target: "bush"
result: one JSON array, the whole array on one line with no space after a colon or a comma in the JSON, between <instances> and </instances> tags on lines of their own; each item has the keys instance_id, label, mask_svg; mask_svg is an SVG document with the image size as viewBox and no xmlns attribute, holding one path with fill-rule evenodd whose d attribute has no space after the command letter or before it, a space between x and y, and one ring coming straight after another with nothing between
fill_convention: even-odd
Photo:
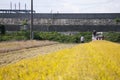
<instances>
[{"instance_id":1,"label":"bush","mask_svg":"<svg viewBox=\"0 0 120 80\"><path fill-rule=\"evenodd\" d=\"M27 31L17 31L19 32L6 33L5 35L1 35L0 40L1 41L5 41L18 40L28 40L29 38L29 32Z\"/></svg>"},{"instance_id":2,"label":"bush","mask_svg":"<svg viewBox=\"0 0 120 80\"><path fill-rule=\"evenodd\" d=\"M117 23L119 23L120 22L120 18L116 18L115 21Z\"/></svg>"},{"instance_id":3,"label":"bush","mask_svg":"<svg viewBox=\"0 0 120 80\"><path fill-rule=\"evenodd\" d=\"M0 34L4 35L6 31L5 28L5 26L4 25L0 25Z\"/></svg>"},{"instance_id":4,"label":"bush","mask_svg":"<svg viewBox=\"0 0 120 80\"><path fill-rule=\"evenodd\" d=\"M56 41L64 43L79 43L80 42L80 38L82 35L86 38L85 39L86 42L91 41L91 33L89 32L83 32L73 35L67 35L61 34L57 32L35 32L35 37L33 38L40 40L47 40Z\"/></svg>"},{"instance_id":5,"label":"bush","mask_svg":"<svg viewBox=\"0 0 120 80\"><path fill-rule=\"evenodd\" d=\"M80 37L83 36L85 37L85 42L87 42L91 41L92 34L91 36L92 32L80 32L76 34L72 35L66 35L56 32L34 32L34 39L39 40L48 40L55 41L63 43L80 43ZM30 35L29 37L30 32L28 31L19 31L17 32L7 33L4 35L0 36L0 41L4 41L15 40L26 40L30 39ZM120 32L105 32L103 35L105 36L105 40L107 40L115 42L120 42Z\"/></svg>"},{"instance_id":6,"label":"bush","mask_svg":"<svg viewBox=\"0 0 120 80\"><path fill-rule=\"evenodd\" d=\"M108 40L114 42L120 42L120 32L106 32L105 34L104 32L105 40Z\"/></svg>"},{"instance_id":7,"label":"bush","mask_svg":"<svg viewBox=\"0 0 120 80\"><path fill-rule=\"evenodd\" d=\"M0 41L10 41L12 38L12 36L11 36L3 35L5 36L1 36L1 40Z\"/></svg>"},{"instance_id":8,"label":"bush","mask_svg":"<svg viewBox=\"0 0 120 80\"><path fill-rule=\"evenodd\" d=\"M92 33L90 32L80 32L77 34L73 36L75 36L77 40L76 41L78 44L80 41L80 37L83 36L84 36L85 40L85 42L87 42L91 41Z\"/></svg>"}]
</instances>

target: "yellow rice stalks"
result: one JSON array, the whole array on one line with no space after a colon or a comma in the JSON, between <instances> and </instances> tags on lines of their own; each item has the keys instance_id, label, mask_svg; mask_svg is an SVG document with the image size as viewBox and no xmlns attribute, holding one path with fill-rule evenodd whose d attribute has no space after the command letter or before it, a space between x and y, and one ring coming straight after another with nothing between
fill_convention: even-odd
<instances>
[{"instance_id":1,"label":"yellow rice stalks","mask_svg":"<svg viewBox=\"0 0 120 80\"><path fill-rule=\"evenodd\" d=\"M5 66L0 68L0 80L120 80L120 44L110 42L106 41L92 41L92 42L79 45L69 49L66 49L53 53L42 55L39 56L34 58L22 60L22 61Z\"/></svg>"}]
</instances>

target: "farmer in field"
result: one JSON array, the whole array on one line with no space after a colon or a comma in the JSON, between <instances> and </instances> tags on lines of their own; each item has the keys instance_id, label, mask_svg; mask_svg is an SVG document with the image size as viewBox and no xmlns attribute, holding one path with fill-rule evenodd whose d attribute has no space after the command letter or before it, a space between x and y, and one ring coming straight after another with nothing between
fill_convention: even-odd
<instances>
[{"instance_id":1,"label":"farmer in field","mask_svg":"<svg viewBox=\"0 0 120 80\"><path fill-rule=\"evenodd\" d=\"M97 38L97 34L96 30L93 30L92 36L92 40L96 40Z\"/></svg>"},{"instance_id":2,"label":"farmer in field","mask_svg":"<svg viewBox=\"0 0 120 80\"><path fill-rule=\"evenodd\" d=\"M81 36L80 40L82 44L83 42L84 44L84 39L85 41L84 36Z\"/></svg>"}]
</instances>

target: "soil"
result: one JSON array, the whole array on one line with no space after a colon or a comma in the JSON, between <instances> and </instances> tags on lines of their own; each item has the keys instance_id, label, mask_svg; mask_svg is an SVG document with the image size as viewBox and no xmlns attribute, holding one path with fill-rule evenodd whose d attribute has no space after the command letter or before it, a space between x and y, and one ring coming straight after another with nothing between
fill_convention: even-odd
<instances>
[{"instance_id":1,"label":"soil","mask_svg":"<svg viewBox=\"0 0 120 80\"><path fill-rule=\"evenodd\" d=\"M23 42L25 41L21 42L21 41L19 42L14 42L10 43L12 42L9 42L5 43L7 42L0 43L0 51L1 49L0 58L0 67L3 66L13 63L14 63L23 59L35 57L41 54L44 54L42 55L49 53L55 52L66 48L70 48L78 44L64 44L55 42L47 41L29 41ZM16 45L20 47L17 47L17 50L15 47ZM24 45L25 46L21 47L22 45L23 43ZM4 48L3 50L2 46L3 44ZM32 42L33 44L31 45L30 43ZM18 45L20 45L21 43L21 46ZM6 46L6 50L5 48ZM30 45L27 45L28 44Z\"/></svg>"}]
</instances>

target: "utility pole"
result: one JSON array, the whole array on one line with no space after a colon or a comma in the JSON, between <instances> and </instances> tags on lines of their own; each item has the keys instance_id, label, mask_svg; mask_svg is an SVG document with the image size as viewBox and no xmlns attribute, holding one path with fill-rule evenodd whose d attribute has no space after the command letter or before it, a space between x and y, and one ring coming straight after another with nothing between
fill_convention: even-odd
<instances>
[{"instance_id":1,"label":"utility pole","mask_svg":"<svg viewBox=\"0 0 120 80\"><path fill-rule=\"evenodd\" d=\"M33 38L33 0L31 0L31 19L30 32L30 40L34 39Z\"/></svg>"},{"instance_id":2,"label":"utility pole","mask_svg":"<svg viewBox=\"0 0 120 80\"><path fill-rule=\"evenodd\" d=\"M12 2L10 2L10 8L12 11Z\"/></svg>"},{"instance_id":3,"label":"utility pole","mask_svg":"<svg viewBox=\"0 0 120 80\"><path fill-rule=\"evenodd\" d=\"M27 6L25 2L25 11L27 8Z\"/></svg>"},{"instance_id":4,"label":"utility pole","mask_svg":"<svg viewBox=\"0 0 120 80\"><path fill-rule=\"evenodd\" d=\"M20 3L19 1L18 6L19 4L19 9L20 11L20 6L21 8Z\"/></svg>"},{"instance_id":5,"label":"utility pole","mask_svg":"<svg viewBox=\"0 0 120 80\"><path fill-rule=\"evenodd\" d=\"M15 4L15 11L16 9L16 2Z\"/></svg>"}]
</instances>

